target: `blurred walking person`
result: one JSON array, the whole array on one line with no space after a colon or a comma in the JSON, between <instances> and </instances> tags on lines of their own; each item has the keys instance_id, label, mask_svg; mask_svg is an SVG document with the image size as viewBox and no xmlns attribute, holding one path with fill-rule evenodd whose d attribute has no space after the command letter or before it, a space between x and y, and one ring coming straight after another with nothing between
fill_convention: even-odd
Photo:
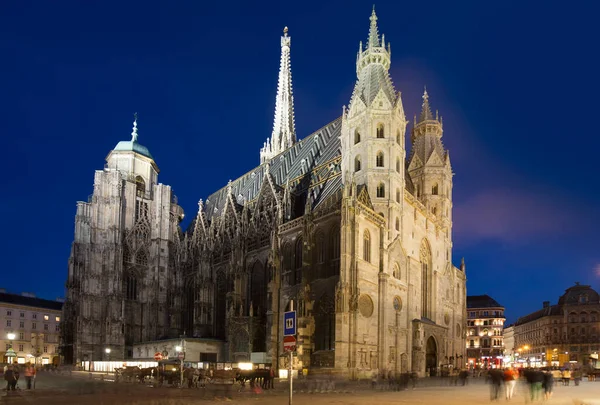
<instances>
[{"instance_id":1,"label":"blurred walking person","mask_svg":"<svg viewBox=\"0 0 600 405\"><path fill-rule=\"evenodd\" d=\"M512 367L505 369L503 377L504 377L505 391L506 395L506 400L509 400L513 398L515 387L517 382L518 374Z\"/></svg>"},{"instance_id":2,"label":"blurred walking person","mask_svg":"<svg viewBox=\"0 0 600 405\"><path fill-rule=\"evenodd\" d=\"M545 400L549 400L551 398L553 391L554 378L552 372L548 370L544 372L543 388L544 386L544 396Z\"/></svg>"},{"instance_id":3,"label":"blurred walking person","mask_svg":"<svg viewBox=\"0 0 600 405\"><path fill-rule=\"evenodd\" d=\"M488 374L488 377L490 384L491 393L490 397L491 401L498 401L500 397L500 393L502 384L504 380L504 373L499 369L491 369Z\"/></svg>"}]
</instances>

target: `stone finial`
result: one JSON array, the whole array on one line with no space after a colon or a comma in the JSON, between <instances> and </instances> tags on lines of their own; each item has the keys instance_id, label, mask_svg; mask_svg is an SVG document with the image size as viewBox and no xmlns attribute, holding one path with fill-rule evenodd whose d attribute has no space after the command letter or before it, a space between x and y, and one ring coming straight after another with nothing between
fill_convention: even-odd
<instances>
[{"instance_id":1,"label":"stone finial","mask_svg":"<svg viewBox=\"0 0 600 405\"><path fill-rule=\"evenodd\" d=\"M133 129L131 134L132 136L131 142L137 142L138 135L137 120L138 117L137 112L134 115Z\"/></svg>"}]
</instances>

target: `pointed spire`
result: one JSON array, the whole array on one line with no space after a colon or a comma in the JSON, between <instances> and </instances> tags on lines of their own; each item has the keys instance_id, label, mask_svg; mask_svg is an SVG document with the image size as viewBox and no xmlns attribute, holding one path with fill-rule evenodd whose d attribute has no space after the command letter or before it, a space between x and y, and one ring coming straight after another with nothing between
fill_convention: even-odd
<instances>
[{"instance_id":1,"label":"pointed spire","mask_svg":"<svg viewBox=\"0 0 600 405\"><path fill-rule=\"evenodd\" d=\"M368 45L369 48L378 47L380 46L378 30L377 23L377 19L378 19L375 12L375 7L373 4L373 8L370 20L371 21L370 26L369 34Z\"/></svg>"},{"instance_id":2,"label":"pointed spire","mask_svg":"<svg viewBox=\"0 0 600 405\"><path fill-rule=\"evenodd\" d=\"M131 134L132 136L131 142L137 142L138 135L137 122L137 111L134 115L133 129Z\"/></svg>"},{"instance_id":3,"label":"pointed spire","mask_svg":"<svg viewBox=\"0 0 600 405\"><path fill-rule=\"evenodd\" d=\"M419 122L422 122L426 120L432 120L434 119L431 110L429 102L429 97L426 88L425 88L423 96L422 95L423 101L421 113L419 118Z\"/></svg>"},{"instance_id":4,"label":"pointed spire","mask_svg":"<svg viewBox=\"0 0 600 405\"><path fill-rule=\"evenodd\" d=\"M288 35L288 26L283 29L284 34L281 38L281 55L275 111L273 131L271 137L267 141L267 148L261 149L261 164L292 146L296 141L293 98L290 53L291 38Z\"/></svg>"}]
</instances>

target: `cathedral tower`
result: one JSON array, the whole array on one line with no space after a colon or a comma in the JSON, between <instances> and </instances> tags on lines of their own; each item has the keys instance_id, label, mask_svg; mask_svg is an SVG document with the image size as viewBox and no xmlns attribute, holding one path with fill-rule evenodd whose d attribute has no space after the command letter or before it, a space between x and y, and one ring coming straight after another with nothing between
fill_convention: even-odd
<instances>
[{"instance_id":1,"label":"cathedral tower","mask_svg":"<svg viewBox=\"0 0 600 405\"><path fill-rule=\"evenodd\" d=\"M449 153L444 147L442 141L443 128L442 121L436 113L435 118L432 113L429 101L429 95L425 89L423 96L422 109L418 121L415 116L415 123L411 135L412 147L408 170L413 183L415 195L435 217L442 220L449 233L452 223L452 171L450 163Z\"/></svg>"},{"instance_id":2,"label":"cathedral tower","mask_svg":"<svg viewBox=\"0 0 600 405\"><path fill-rule=\"evenodd\" d=\"M281 57L276 100L274 124L271 137L267 139L260 151L260 160L261 164L273 158L293 145L296 141L292 84L290 53L291 37L288 36L288 28L284 27L284 34L281 38Z\"/></svg>"},{"instance_id":3,"label":"cathedral tower","mask_svg":"<svg viewBox=\"0 0 600 405\"><path fill-rule=\"evenodd\" d=\"M357 79L348 109L344 108L341 139L342 153L342 172L344 184L349 184L352 177L358 186L366 186L375 210L387 220L388 235L392 237L400 233L401 221L400 211L404 193L405 147L404 142L406 123L402 102L400 95L395 89L389 75L391 48L389 42L386 49L385 36L379 36L376 16L374 8L370 20L369 36L365 48L360 42L356 65Z\"/></svg>"},{"instance_id":4,"label":"cathedral tower","mask_svg":"<svg viewBox=\"0 0 600 405\"><path fill-rule=\"evenodd\" d=\"M63 342L73 350L65 355L70 361L99 360L105 359L105 350L110 347L112 358L124 359L131 356L131 345L135 342L180 334L180 324L176 315L180 299L174 296L175 288L179 287L175 254L179 245L179 222L184 215L170 187L157 183L158 168L149 150L138 142L137 118L135 118L131 141L122 141L107 155L105 168L95 172L93 195L85 202L78 202L75 220L75 232L69 264L63 334Z\"/></svg>"}]
</instances>

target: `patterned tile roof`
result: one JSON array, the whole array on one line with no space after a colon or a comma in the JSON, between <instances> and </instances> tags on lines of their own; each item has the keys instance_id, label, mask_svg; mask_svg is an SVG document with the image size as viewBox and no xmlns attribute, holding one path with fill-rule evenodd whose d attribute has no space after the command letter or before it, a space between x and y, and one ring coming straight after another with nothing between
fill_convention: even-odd
<instances>
[{"instance_id":1,"label":"patterned tile roof","mask_svg":"<svg viewBox=\"0 0 600 405\"><path fill-rule=\"evenodd\" d=\"M269 172L277 185L285 188L288 183L292 192L297 195L305 194L308 189L313 209L342 187L340 166L341 152L340 138L342 122L340 117L295 144L272 159L269 164ZM264 163L231 182L232 193L239 204L243 204L256 198L260 190L268 164ZM208 196L204 206L207 219L220 215L226 200L228 185Z\"/></svg>"}]
</instances>

